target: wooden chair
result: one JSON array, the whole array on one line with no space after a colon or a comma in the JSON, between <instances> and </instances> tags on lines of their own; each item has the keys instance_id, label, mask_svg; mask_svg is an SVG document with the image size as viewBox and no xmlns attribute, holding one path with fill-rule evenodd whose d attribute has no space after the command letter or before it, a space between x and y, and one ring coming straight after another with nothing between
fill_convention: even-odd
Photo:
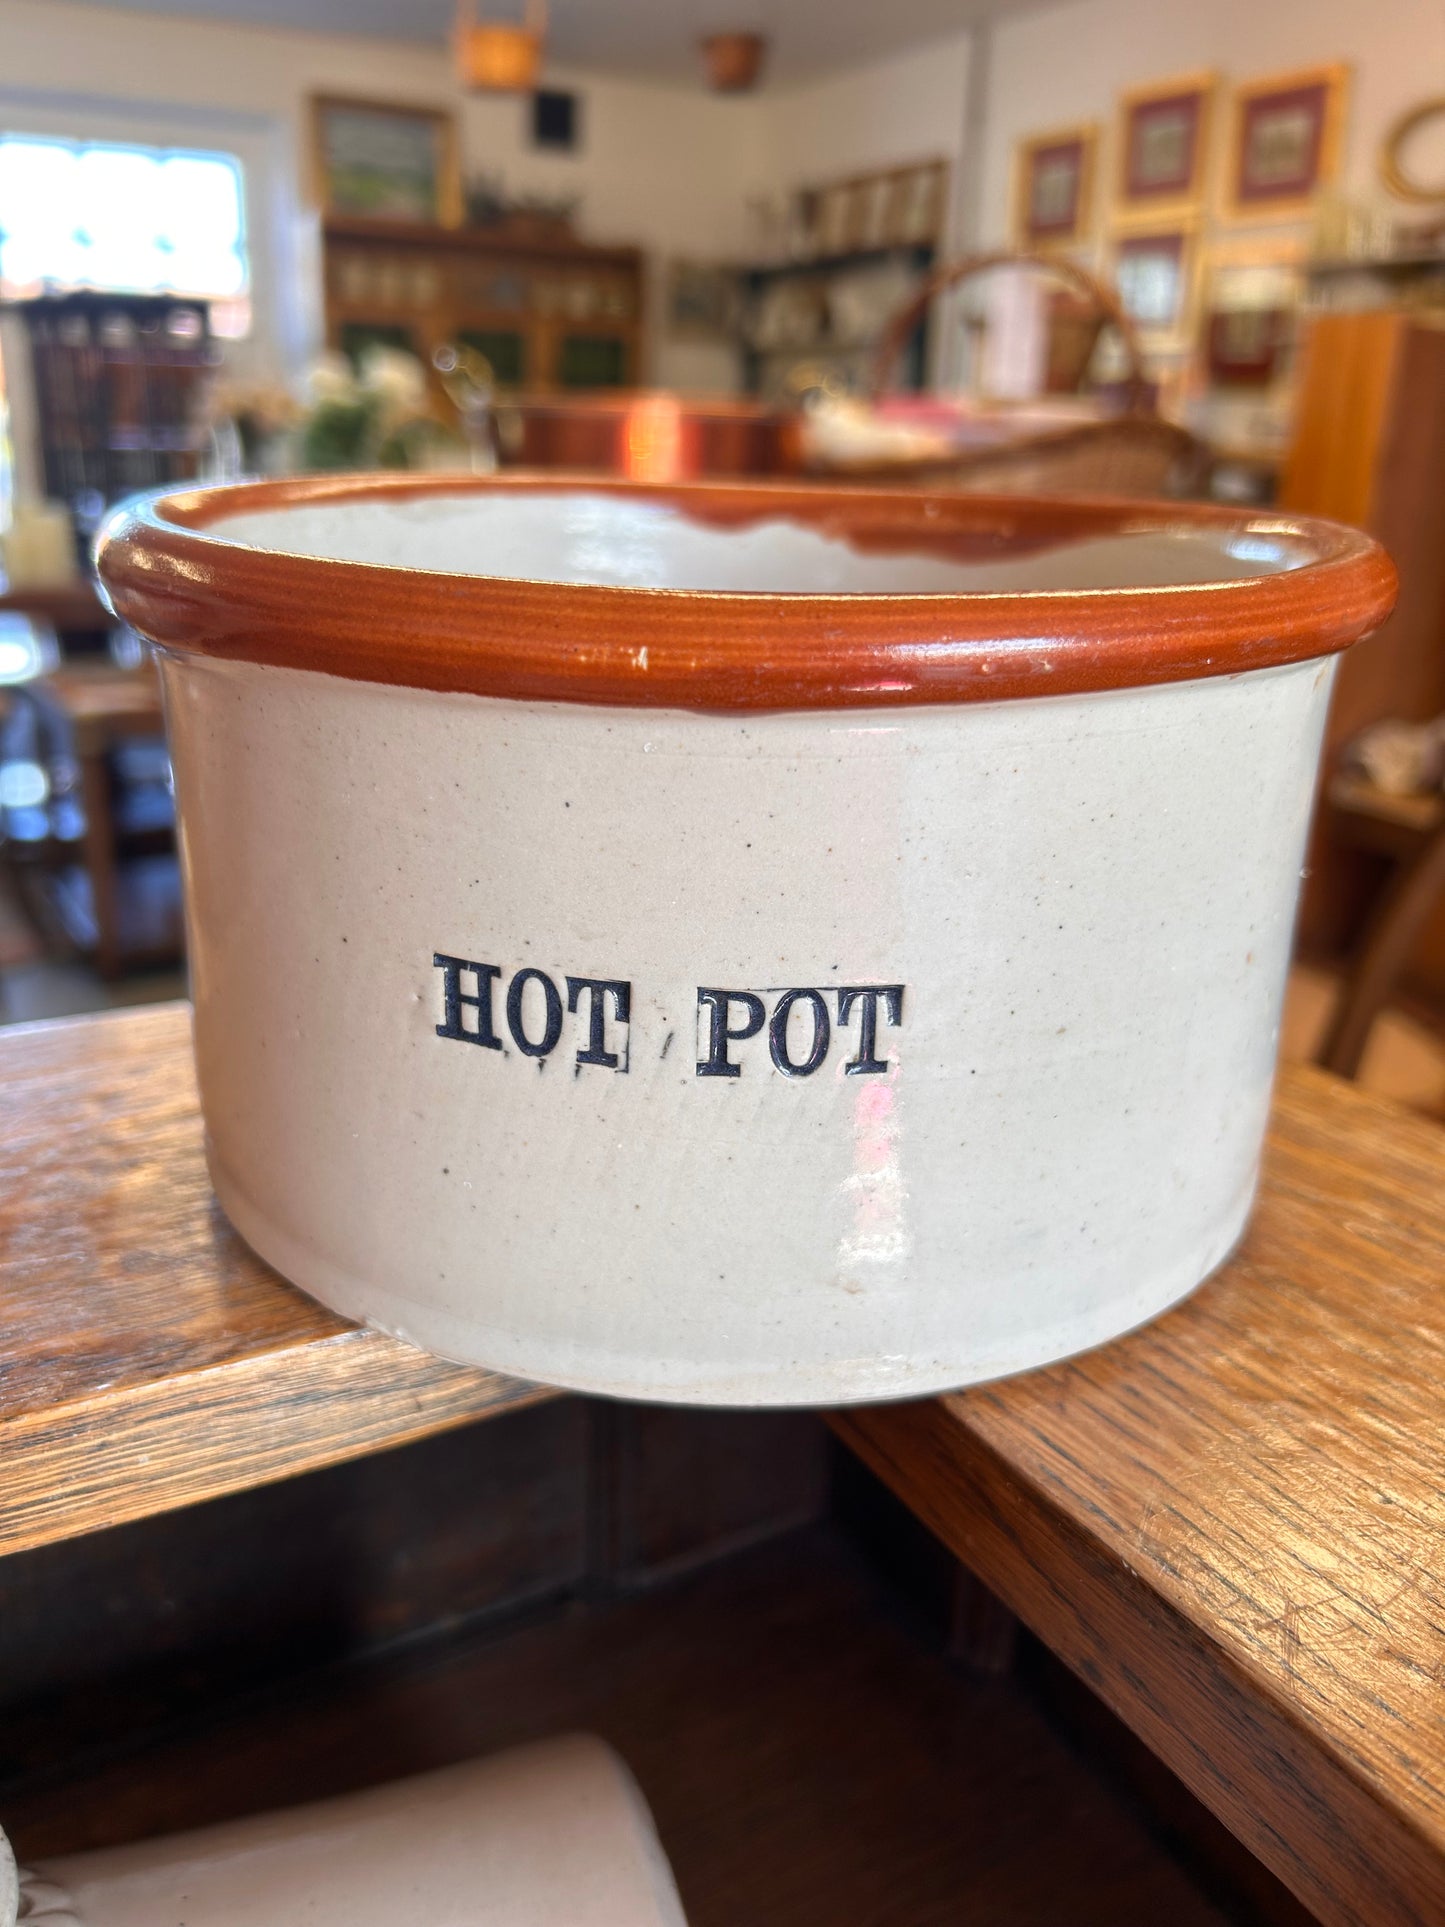
<instances>
[{"instance_id":1,"label":"wooden chair","mask_svg":"<svg viewBox=\"0 0 1445 1927\"><path fill-rule=\"evenodd\" d=\"M1344 984L1338 1006L1317 1053L1317 1063L1339 1076L1356 1077L1375 1021L1391 997L1423 927L1436 906L1445 901L1445 797L1395 797L1354 775L1340 775L1330 784L1329 799L1338 819L1372 826L1366 840L1396 856L1398 868L1373 917Z\"/></svg>"}]
</instances>

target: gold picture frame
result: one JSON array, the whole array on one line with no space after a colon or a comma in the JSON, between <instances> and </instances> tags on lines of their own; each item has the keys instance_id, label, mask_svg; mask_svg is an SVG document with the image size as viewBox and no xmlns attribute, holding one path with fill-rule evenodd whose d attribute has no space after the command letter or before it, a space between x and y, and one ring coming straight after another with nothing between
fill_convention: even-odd
<instances>
[{"instance_id":1,"label":"gold picture frame","mask_svg":"<svg viewBox=\"0 0 1445 1927\"><path fill-rule=\"evenodd\" d=\"M444 108L317 93L308 98L312 197L325 215L368 221L459 226L464 214L457 129L454 116Z\"/></svg>"},{"instance_id":2,"label":"gold picture frame","mask_svg":"<svg viewBox=\"0 0 1445 1927\"><path fill-rule=\"evenodd\" d=\"M858 200L855 182L849 180L833 184L818 191L813 234L813 252L818 258L829 258L846 254L852 250L858 210Z\"/></svg>"},{"instance_id":3,"label":"gold picture frame","mask_svg":"<svg viewBox=\"0 0 1445 1927\"><path fill-rule=\"evenodd\" d=\"M1032 251L1077 247L1089 239L1094 229L1094 188L1099 130L1097 123L1087 122L1026 136L1016 144L1013 169L1012 212L1014 246Z\"/></svg>"},{"instance_id":4,"label":"gold picture frame","mask_svg":"<svg viewBox=\"0 0 1445 1927\"><path fill-rule=\"evenodd\" d=\"M1419 129L1437 119L1445 119L1445 96L1436 96L1420 102L1399 116L1388 130L1380 148L1379 169L1382 181L1392 195L1411 204L1433 206L1445 204L1445 174L1436 182L1421 182L1407 169L1403 158L1405 149Z\"/></svg>"},{"instance_id":5,"label":"gold picture frame","mask_svg":"<svg viewBox=\"0 0 1445 1927\"><path fill-rule=\"evenodd\" d=\"M1263 394L1277 386L1288 367L1307 296L1310 243L1305 236L1282 233L1273 239L1220 237L1209 247L1201 268L1199 358L1212 383L1251 388Z\"/></svg>"},{"instance_id":6,"label":"gold picture frame","mask_svg":"<svg viewBox=\"0 0 1445 1927\"><path fill-rule=\"evenodd\" d=\"M1116 230L1111 237L1108 269L1126 312L1134 324L1142 347L1152 352L1171 353L1190 350L1197 336L1203 255L1198 220L1163 220L1147 227L1130 224Z\"/></svg>"},{"instance_id":7,"label":"gold picture frame","mask_svg":"<svg viewBox=\"0 0 1445 1927\"><path fill-rule=\"evenodd\" d=\"M664 314L667 334L670 340L708 342L734 340L742 320L742 284L738 270L716 262L674 258L668 263Z\"/></svg>"},{"instance_id":8,"label":"gold picture frame","mask_svg":"<svg viewBox=\"0 0 1445 1927\"><path fill-rule=\"evenodd\" d=\"M894 232L892 221L897 192L897 176L890 170L868 176L858 183L855 216L855 244L860 250L877 251L890 246Z\"/></svg>"},{"instance_id":9,"label":"gold picture frame","mask_svg":"<svg viewBox=\"0 0 1445 1927\"><path fill-rule=\"evenodd\" d=\"M1116 228L1126 224L1154 227L1169 221L1196 217L1207 197L1220 81L1217 72L1208 69L1174 76L1120 94L1117 105L1114 168L1113 220Z\"/></svg>"},{"instance_id":10,"label":"gold picture frame","mask_svg":"<svg viewBox=\"0 0 1445 1927\"><path fill-rule=\"evenodd\" d=\"M894 191L889 216L892 238L896 245L917 247L936 245L942 232L948 191L948 164L940 159L897 169L894 173Z\"/></svg>"},{"instance_id":11,"label":"gold picture frame","mask_svg":"<svg viewBox=\"0 0 1445 1927\"><path fill-rule=\"evenodd\" d=\"M1305 218L1319 192L1333 182L1340 166L1351 69L1342 62L1263 77L1235 88L1231 132L1224 173L1222 210L1229 221L1253 223Z\"/></svg>"}]
</instances>

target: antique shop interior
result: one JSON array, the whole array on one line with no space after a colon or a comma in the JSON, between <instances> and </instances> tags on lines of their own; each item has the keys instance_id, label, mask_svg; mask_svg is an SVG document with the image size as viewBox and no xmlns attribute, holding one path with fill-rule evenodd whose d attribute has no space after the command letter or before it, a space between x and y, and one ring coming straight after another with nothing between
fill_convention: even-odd
<instances>
[{"instance_id":1,"label":"antique shop interior","mask_svg":"<svg viewBox=\"0 0 1445 1927\"><path fill-rule=\"evenodd\" d=\"M114 1927L812 1927L1368 1927L1445 1922L1445 19L1430 0L0 0L0 1920Z\"/></svg>"}]
</instances>

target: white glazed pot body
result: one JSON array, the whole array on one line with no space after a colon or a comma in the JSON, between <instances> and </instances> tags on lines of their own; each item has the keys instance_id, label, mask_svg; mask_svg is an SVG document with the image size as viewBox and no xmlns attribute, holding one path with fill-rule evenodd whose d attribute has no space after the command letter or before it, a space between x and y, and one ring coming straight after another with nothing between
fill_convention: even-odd
<instances>
[{"instance_id":1,"label":"white glazed pot body","mask_svg":"<svg viewBox=\"0 0 1445 1927\"><path fill-rule=\"evenodd\" d=\"M305 670L167 654L162 669L182 834L199 1074L213 1179L226 1212L260 1254L329 1305L454 1358L604 1394L737 1404L828 1403L923 1394L1036 1365L1102 1341L1163 1310L1218 1266L1242 1230L1255 1182L1331 663L1316 661L1156 686L1032 700L734 715L522 701L379 685ZM444 1033L485 1023L498 1047Z\"/></svg>"}]
</instances>

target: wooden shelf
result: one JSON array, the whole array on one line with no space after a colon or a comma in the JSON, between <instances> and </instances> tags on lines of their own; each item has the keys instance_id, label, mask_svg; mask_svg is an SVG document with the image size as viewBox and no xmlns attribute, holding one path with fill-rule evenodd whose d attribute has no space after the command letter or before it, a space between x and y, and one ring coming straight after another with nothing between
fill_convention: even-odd
<instances>
[{"instance_id":1,"label":"wooden shelf","mask_svg":"<svg viewBox=\"0 0 1445 1927\"><path fill-rule=\"evenodd\" d=\"M330 215L324 219L323 232L328 241L354 241L406 246L489 257L516 255L636 268L642 259L642 250L635 245L598 246L561 227L550 233L527 227L513 227L504 222L485 226L455 226Z\"/></svg>"},{"instance_id":2,"label":"wooden shelf","mask_svg":"<svg viewBox=\"0 0 1445 1927\"><path fill-rule=\"evenodd\" d=\"M1071 1363L930 1403L840 1414L835 1429L1324 1923L1420 1923L1445 1919L1445 1466L1445 1133L1314 1070L1291 1069L1281 1076L1260 1203L1241 1251L1207 1287L1153 1326Z\"/></svg>"},{"instance_id":3,"label":"wooden shelf","mask_svg":"<svg viewBox=\"0 0 1445 1927\"><path fill-rule=\"evenodd\" d=\"M1407 275L1413 273L1445 271L1445 252L1431 251L1370 258L1342 258L1326 257L1306 262L1305 269L1308 276L1331 277L1358 274Z\"/></svg>"},{"instance_id":4,"label":"wooden shelf","mask_svg":"<svg viewBox=\"0 0 1445 1927\"><path fill-rule=\"evenodd\" d=\"M895 242L850 249L841 252L798 257L780 261L745 264L740 272L756 281L787 274L801 274L867 266L903 256L921 267L931 259L937 244L937 236L928 236L917 240Z\"/></svg>"},{"instance_id":5,"label":"wooden shelf","mask_svg":"<svg viewBox=\"0 0 1445 1927\"><path fill-rule=\"evenodd\" d=\"M206 1175L185 1004L0 1032L0 1465L0 1553L40 1545L349 1458L550 1394L495 1375L441 1363L387 1337L349 1327L282 1282L245 1247L218 1212Z\"/></svg>"}]
</instances>

